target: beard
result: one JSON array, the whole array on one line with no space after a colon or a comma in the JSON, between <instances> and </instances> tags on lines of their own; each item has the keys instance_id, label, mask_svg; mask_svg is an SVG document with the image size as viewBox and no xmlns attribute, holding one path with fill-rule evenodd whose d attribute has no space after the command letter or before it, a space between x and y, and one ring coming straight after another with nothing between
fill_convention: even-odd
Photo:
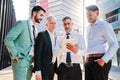
<instances>
[{"instance_id":1,"label":"beard","mask_svg":"<svg viewBox=\"0 0 120 80\"><path fill-rule=\"evenodd\" d=\"M37 16L35 16L34 20L35 18L35 22L39 23L43 20L41 19L37 19Z\"/></svg>"}]
</instances>

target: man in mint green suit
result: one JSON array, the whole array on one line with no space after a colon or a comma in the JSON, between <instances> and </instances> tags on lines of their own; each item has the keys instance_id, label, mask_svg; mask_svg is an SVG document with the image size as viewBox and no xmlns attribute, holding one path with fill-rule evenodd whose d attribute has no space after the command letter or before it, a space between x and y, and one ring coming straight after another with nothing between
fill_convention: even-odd
<instances>
[{"instance_id":1,"label":"man in mint green suit","mask_svg":"<svg viewBox=\"0 0 120 80\"><path fill-rule=\"evenodd\" d=\"M37 30L35 26L36 23L40 23L44 16L45 12L45 11L42 7L38 6L35 6L32 10L32 12L31 19L23 21L20 21L16 22L16 23L8 33L7 36L6 36L4 41L7 48L10 54L12 65L13 72L13 76L14 80L31 80L32 72L31 64L32 62L32 58L34 54L34 44L35 38L37 35Z\"/></svg>"}]
</instances>

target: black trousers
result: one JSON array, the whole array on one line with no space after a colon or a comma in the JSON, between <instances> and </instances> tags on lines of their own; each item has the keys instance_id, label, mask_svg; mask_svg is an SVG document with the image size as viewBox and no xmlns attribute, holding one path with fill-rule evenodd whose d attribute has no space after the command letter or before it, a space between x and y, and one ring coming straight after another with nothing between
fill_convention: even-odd
<instances>
[{"instance_id":1,"label":"black trousers","mask_svg":"<svg viewBox=\"0 0 120 80\"><path fill-rule=\"evenodd\" d=\"M112 61L111 60L107 63L104 63L106 64L102 67L96 62L94 62L94 60L102 58L100 57L95 57L97 58L93 57L92 58L88 58L88 62L86 63L85 64L85 80L108 80L109 69L110 71Z\"/></svg>"},{"instance_id":2,"label":"black trousers","mask_svg":"<svg viewBox=\"0 0 120 80\"><path fill-rule=\"evenodd\" d=\"M80 64L73 64L73 66L69 67L65 66L67 65L63 63L61 63L57 70L58 78L58 80L82 80L82 74Z\"/></svg>"},{"instance_id":3,"label":"black trousers","mask_svg":"<svg viewBox=\"0 0 120 80\"><path fill-rule=\"evenodd\" d=\"M52 63L51 62L50 66L49 70L50 69L47 74L45 74L43 75L42 73L42 80L53 80L54 78L54 64Z\"/></svg>"}]
</instances>

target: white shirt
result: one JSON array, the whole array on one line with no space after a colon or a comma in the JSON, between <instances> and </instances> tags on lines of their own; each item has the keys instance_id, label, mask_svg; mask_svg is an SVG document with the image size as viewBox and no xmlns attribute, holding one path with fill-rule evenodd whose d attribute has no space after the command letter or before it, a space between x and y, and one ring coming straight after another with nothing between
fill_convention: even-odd
<instances>
[{"instance_id":1,"label":"white shirt","mask_svg":"<svg viewBox=\"0 0 120 80\"><path fill-rule=\"evenodd\" d=\"M94 26L89 25L88 27L87 42L87 50L88 54L102 53L106 53L105 54L102 58L106 63L113 57L116 52L118 48L118 44L115 34L113 30L113 28L110 24L105 21L99 19L92 25Z\"/></svg>"},{"instance_id":2,"label":"white shirt","mask_svg":"<svg viewBox=\"0 0 120 80\"><path fill-rule=\"evenodd\" d=\"M71 63L80 63L81 61L82 56L86 55L85 54L86 49L85 44L85 42L83 36L79 34L74 32L70 32L69 37L71 39L75 39L77 46L78 44L79 50L75 55L72 51L70 51L71 59ZM55 50L54 57L57 56L58 62L58 64L63 63L61 62L66 63L66 54L68 53L63 52L62 49L62 40L66 39L67 35L65 34L62 36L57 38Z\"/></svg>"},{"instance_id":3,"label":"white shirt","mask_svg":"<svg viewBox=\"0 0 120 80\"><path fill-rule=\"evenodd\" d=\"M33 57L34 53L34 43L35 45L33 34L33 25L34 25L35 29L35 38L36 38L38 34L38 29L37 31L36 25L33 24L33 23L31 19L30 21L30 25L31 35L32 41L32 45L29 55L32 55Z\"/></svg>"},{"instance_id":4,"label":"white shirt","mask_svg":"<svg viewBox=\"0 0 120 80\"><path fill-rule=\"evenodd\" d=\"M53 55L52 62L54 63L56 60L56 56L54 56L55 52L56 41L56 37L55 34L52 33L51 35L49 32L52 43L52 49Z\"/></svg>"},{"instance_id":5,"label":"white shirt","mask_svg":"<svg viewBox=\"0 0 120 80\"><path fill-rule=\"evenodd\" d=\"M48 30L47 30L49 34L52 46L52 51L54 54L55 44L55 37L54 33L52 33Z\"/></svg>"}]
</instances>

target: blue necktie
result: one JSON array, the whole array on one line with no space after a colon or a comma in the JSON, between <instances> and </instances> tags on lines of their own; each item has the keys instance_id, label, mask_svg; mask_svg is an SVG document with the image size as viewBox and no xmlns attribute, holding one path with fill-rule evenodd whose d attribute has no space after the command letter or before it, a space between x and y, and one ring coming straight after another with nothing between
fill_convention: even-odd
<instances>
[{"instance_id":1,"label":"blue necktie","mask_svg":"<svg viewBox=\"0 0 120 80\"><path fill-rule=\"evenodd\" d=\"M67 52L66 61L66 63L71 64L71 57L70 52ZM67 33L69 34L65 34L67 35L66 39L70 39L69 38L70 33Z\"/></svg>"}]
</instances>

